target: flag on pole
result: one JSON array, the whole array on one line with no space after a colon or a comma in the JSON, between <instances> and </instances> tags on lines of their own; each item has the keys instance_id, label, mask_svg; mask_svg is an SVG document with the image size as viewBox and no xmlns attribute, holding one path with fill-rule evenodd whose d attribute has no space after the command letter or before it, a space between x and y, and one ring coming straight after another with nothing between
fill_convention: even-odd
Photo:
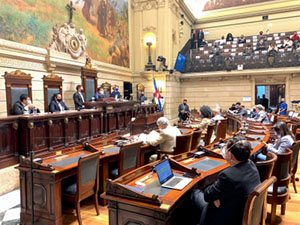
<instances>
[{"instance_id":1,"label":"flag on pole","mask_svg":"<svg viewBox=\"0 0 300 225\"><path fill-rule=\"evenodd\" d=\"M164 98L160 93L157 87L155 77L154 79L154 75L153 77L154 93L154 98L157 105L158 103L159 107L159 108L160 113L163 109L164 102Z\"/></svg>"}]
</instances>

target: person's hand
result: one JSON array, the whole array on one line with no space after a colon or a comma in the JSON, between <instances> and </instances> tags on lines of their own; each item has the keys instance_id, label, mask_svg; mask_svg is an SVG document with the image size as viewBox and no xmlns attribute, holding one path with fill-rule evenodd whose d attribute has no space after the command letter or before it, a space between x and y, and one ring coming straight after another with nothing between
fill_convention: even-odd
<instances>
[{"instance_id":1,"label":"person's hand","mask_svg":"<svg viewBox=\"0 0 300 225\"><path fill-rule=\"evenodd\" d=\"M184 113L186 111L182 110L181 109L181 113Z\"/></svg>"},{"instance_id":2,"label":"person's hand","mask_svg":"<svg viewBox=\"0 0 300 225\"><path fill-rule=\"evenodd\" d=\"M28 104L27 107L29 109L33 109L35 106L31 104Z\"/></svg>"},{"instance_id":3,"label":"person's hand","mask_svg":"<svg viewBox=\"0 0 300 225\"><path fill-rule=\"evenodd\" d=\"M214 203L215 207L219 208L220 206L220 200L215 200Z\"/></svg>"}]
</instances>

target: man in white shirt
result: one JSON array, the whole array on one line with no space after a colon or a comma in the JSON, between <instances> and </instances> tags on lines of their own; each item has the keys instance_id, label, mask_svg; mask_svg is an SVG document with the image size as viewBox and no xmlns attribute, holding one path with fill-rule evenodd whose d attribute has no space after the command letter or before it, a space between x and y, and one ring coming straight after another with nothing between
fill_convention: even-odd
<instances>
[{"instance_id":1,"label":"man in white shirt","mask_svg":"<svg viewBox=\"0 0 300 225\"><path fill-rule=\"evenodd\" d=\"M160 151L169 154L173 153L173 147L177 146L176 145L176 136L180 136L181 134L180 130L176 127L174 127L170 126L168 118L162 117L157 120L157 124L159 129L159 132L153 131L146 137L146 143L155 146L159 145L160 147ZM153 155L150 157L150 161L153 161L157 159L157 155Z\"/></svg>"}]
</instances>

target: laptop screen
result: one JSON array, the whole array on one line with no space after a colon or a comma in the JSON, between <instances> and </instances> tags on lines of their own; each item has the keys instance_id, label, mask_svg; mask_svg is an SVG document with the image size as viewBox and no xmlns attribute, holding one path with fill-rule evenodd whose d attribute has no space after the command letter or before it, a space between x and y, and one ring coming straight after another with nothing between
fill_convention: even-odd
<instances>
[{"instance_id":1,"label":"laptop screen","mask_svg":"<svg viewBox=\"0 0 300 225\"><path fill-rule=\"evenodd\" d=\"M160 163L156 165L155 166L158 177L159 180L161 184L165 183L168 180L172 177L173 177L173 173L169 163L169 160L165 160Z\"/></svg>"}]
</instances>

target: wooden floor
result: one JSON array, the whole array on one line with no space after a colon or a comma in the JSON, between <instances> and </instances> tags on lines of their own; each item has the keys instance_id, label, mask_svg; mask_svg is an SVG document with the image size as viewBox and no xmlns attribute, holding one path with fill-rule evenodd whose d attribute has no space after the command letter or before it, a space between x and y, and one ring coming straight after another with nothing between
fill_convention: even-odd
<instances>
[{"instance_id":1,"label":"wooden floor","mask_svg":"<svg viewBox=\"0 0 300 225\"><path fill-rule=\"evenodd\" d=\"M295 193L292 184L290 184L290 192L291 198L289 202L287 203L286 214L280 217L280 206L277 206L277 217L276 225L300 225L300 182L296 182L298 194ZM108 215L108 211L107 207L100 207L100 216L96 216L96 212L93 203L92 199L88 199L83 201L81 205L81 214L82 220L84 225L94 224L101 225L108 225L109 223ZM72 208L68 208L63 210L64 215L63 218L63 223L67 225L68 224L78 224L76 216L75 210L71 209ZM298 171L296 177L300 178L300 160L298 163ZM270 212L270 207L268 204L268 212Z\"/></svg>"}]
</instances>

